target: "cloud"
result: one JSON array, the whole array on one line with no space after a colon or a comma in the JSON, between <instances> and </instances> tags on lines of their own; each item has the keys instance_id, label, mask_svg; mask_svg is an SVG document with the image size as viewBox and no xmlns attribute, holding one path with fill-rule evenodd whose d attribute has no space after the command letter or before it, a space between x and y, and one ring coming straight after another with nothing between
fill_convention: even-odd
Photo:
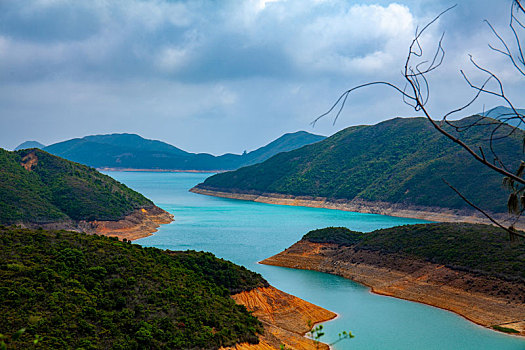
<instances>
[{"instance_id":1,"label":"cloud","mask_svg":"<svg viewBox=\"0 0 525 350\"><path fill-rule=\"evenodd\" d=\"M330 13L317 18L303 29L299 35L296 45L292 46L295 59L301 66L306 67L310 70L317 70L324 73L333 73L342 75L371 72L376 72L392 66L393 63L399 63L394 59L402 57L404 53L396 48L407 47L414 33L415 25L413 16L405 5L392 4L386 7L375 5L354 5L337 14Z\"/></svg>"},{"instance_id":2,"label":"cloud","mask_svg":"<svg viewBox=\"0 0 525 350\"><path fill-rule=\"evenodd\" d=\"M309 122L332 104L342 91L364 82L375 80L389 80L403 84L401 74L409 44L417 27L425 24L438 13L453 3L443 0L362 0L358 1L336 0L226 0L222 1L200 0L101 0L85 1L63 0L29 0L25 1L0 1L0 136L6 147L13 147L26 139L49 141L98 132L143 132L154 139L157 132L162 138L186 149L218 153L255 148L288 131L309 128ZM430 76L433 112L439 113L464 101L472 92L461 79L458 69L465 69L476 81L484 77L468 63L468 53L501 75L509 87L509 93L519 100L524 86L504 58L488 49L487 44L493 38L482 20L487 17L501 32L506 30L509 1L466 0L432 26L421 42L429 55L445 30L446 61L439 71ZM315 132L329 134L344 126L382 120L395 115L414 115L391 90L380 88L358 92L349 99L345 113L334 128L330 122L319 124ZM34 130L26 125L39 125Z\"/></svg>"},{"instance_id":3,"label":"cloud","mask_svg":"<svg viewBox=\"0 0 525 350\"><path fill-rule=\"evenodd\" d=\"M10 78L39 79L49 75L68 75L76 79L96 75L119 78L155 75L173 79L219 80L234 77L307 75L337 71L338 75L363 70L375 70L392 63L391 48L406 43L413 30L414 20L408 7L395 4L384 7L376 5L349 5L337 0L335 6L324 1L307 0L297 1L249 1L240 6L228 1L222 8L203 1L197 5L190 3L151 1L137 1L95 2L91 6L65 1L31 2L25 7L12 5L3 11L0 19L5 24L0 32L6 48L1 57L3 65L9 67Z\"/></svg>"}]
</instances>

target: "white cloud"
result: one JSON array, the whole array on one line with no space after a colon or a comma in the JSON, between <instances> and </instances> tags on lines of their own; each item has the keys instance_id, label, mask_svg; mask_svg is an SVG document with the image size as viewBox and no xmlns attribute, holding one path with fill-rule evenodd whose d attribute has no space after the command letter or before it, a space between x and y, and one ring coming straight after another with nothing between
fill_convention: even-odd
<instances>
[{"instance_id":1,"label":"white cloud","mask_svg":"<svg viewBox=\"0 0 525 350\"><path fill-rule=\"evenodd\" d=\"M170 47L162 49L157 58L157 63L160 69L168 73L172 73L177 71L184 67L184 66L188 61L190 57L189 50L184 48Z\"/></svg>"},{"instance_id":2,"label":"white cloud","mask_svg":"<svg viewBox=\"0 0 525 350\"><path fill-rule=\"evenodd\" d=\"M415 31L415 19L406 6L392 4L386 7L375 5L354 5L347 10L336 15L328 15L317 18L303 29L296 43L292 45L290 50L299 64L310 69L319 70L326 72L336 72L340 74L349 74L373 72L390 67L397 62L396 59L406 54L406 48Z\"/></svg>"},{"instance_id":3,"label":"white cloud","mask_svg":"<svg viewBox=\"0 0 525 350\"><path fill-rule=\"evenodd\" d=\"M280 1L282 0L254 0L252 1L256 1L257 6L259 10L261 10L265 9L268 3L271 3Z\"/></svg>"}]
</instances>

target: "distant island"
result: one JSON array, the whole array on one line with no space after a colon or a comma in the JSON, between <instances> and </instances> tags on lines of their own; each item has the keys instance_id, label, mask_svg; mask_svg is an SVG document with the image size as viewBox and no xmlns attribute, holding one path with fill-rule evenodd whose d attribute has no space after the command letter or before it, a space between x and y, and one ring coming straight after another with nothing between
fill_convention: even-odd
<instances>
[{"instance_id":1,"label":"distant island","mask_svg":"<svg viewBox=\"0 0 525 350\"><path fill-rule=\"evenodd\" d=\"M191 153L161 141L145 139L135 134L120 134L94 135L65 141L46 146L40 144L36 145L32 142L25 142L16 148L41 148L50 153L69 160L100 169L111 170L141 170L164 171L207 171L205 172L232 170L245 166L259 163L279 153L293 150L325 139L326 137L301 131L285 134L267 145L253 151L242 154L226 154L219 156L203 153Z\"/></svg>"},{"instance_id":2,"label":"distant island","mask_svg":"<svg viewBox=\"0 0 525 350\"><path fill-rule=\"evenodd\" d=\"M428 304L455 312L481 325L503 332L525 336L525 242L509 242L507 231L488 225L457 223L408 225L378 230L368 233L355 232L347 229L332 227L308 232L301 240L282 252L261 262L263 264L319 271L339 275L370 286L373 292Z\"/></svg>"},{"instance_id":3,"label":"distant island","mask_svg":"<svg viewBox=\"0 0 525 350\"><path fill-rule=\"evenodd\" d=\"M113 235L121 238L134 239L146 236L156 231L160 224L170 223L174 216L156 206L153 202L122 184L92 168L63 159L38 149L26 149L12 152L0 149L0 225L17 225L30 228L65 229L83 232Z\"/></svg>"},{"instance_id":4,"label":"distant island","mask_svg":"<svg viewBox=\"0 0 525 350\"><path fill-rule=\"evenodd\" d=\"M212 176L191 190L196 193L270 203L319 207L423 219L434 221L450 221L487 222L484 217L459 197L443 180L444 178L470 199L498 218L504 220L508 217L506 205L508 193L502 186L502 177L489 169L480 165L463 150L438 132L423 118L396 118L373 125L365 125L349 127L322 141L293 151L279 154L262 163ZM461 135L471 144L484 146L491 130L484 122L498 123L498 121L480 116L472 116L453 122L454 126L477 124ZM517 129L507 137L495 139L493 146L505 161L513 160L519 162L522 155L519 151L525 135L524 131ZM511 127L502 123L497 133L509 134ZM516 227L524 228L524 222L519 222Z\"/></svg>"},{"instance_id":5,"label":"distant island","mask_svg":"<svg viewBox=\"0 0 525 350\"><path fill-rule=\"evenodd\" d=\"M33 340L38 339L38 347L49 349L146 349L215 349L238 345L245 349L279 349L281 344L307 350L329 349L321 343L319 349L312 340L301 336L310 329L307 320L318 322L334 318L335 314L275 289L258 274L207 253L191 251L183 252L163 251L156 248L145 248L109 237L62 231L32 230L0 226L0 308L1 333L7 336L9 348L20 349L33 348ZM8 338L20 329L25 329L23 335L17 340Z\"/></svg>"}]
</instances>

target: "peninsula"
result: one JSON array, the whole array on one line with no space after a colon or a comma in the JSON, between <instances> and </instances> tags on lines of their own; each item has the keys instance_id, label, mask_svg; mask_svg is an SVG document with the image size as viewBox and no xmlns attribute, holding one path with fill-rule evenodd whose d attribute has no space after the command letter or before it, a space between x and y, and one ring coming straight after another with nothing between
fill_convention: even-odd
<instances>
[{"instance_id":1,"label":"peninsula","mask_svg":"<svg viewBox=\"0 0 525 350\"><path fill-rule=\"evenodd\" d=\"M510 242L506 232L489 225L455 224L444 223L438 224L407 225L365 233L354 232L344 228L327 228L309 232L301 240L282 252L261 262L263 264L293 268L313 270L339 275L369 286L373 292L427 304L452 311L480 325L504 332L525 336L525 242Z\"/></svg>"}]
</instances>

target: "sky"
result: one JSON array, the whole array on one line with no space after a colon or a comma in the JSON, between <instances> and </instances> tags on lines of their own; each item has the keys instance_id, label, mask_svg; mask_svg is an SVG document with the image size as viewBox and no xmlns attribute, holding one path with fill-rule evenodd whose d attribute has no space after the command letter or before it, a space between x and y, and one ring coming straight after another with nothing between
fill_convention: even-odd
<instances>
[{"instance_id":1,"label":"sky","mask_svg":"<svg viewBox=\"0 0 525 350\"><path fill-rule=\"evenodd\" d=\"M403 85L402 69L415 31L456 2L441 0L357 1L341 0L150 0L0 0L0 147L10 149L27 140L36 140L47 145L69 139L88 135L126 132L164 141L191 152L238 153L255 149L286 133L301 130L328 136L350 125L372 124L398 116L418 116L393 90L379 86L358 90L348 98L345 109L335 124L332 116L325 117L312 127L311 122L330 107L345 90L363 83L379 80ZM425 54L432 53L441 35L445 33L443 44L446 53L443 65L428 77L431 91L428 109L435 118L465 103L474 93L459 74L462 68L473 82L481 82L486 76L469 63L469 53L480 64L497 74L502 80L508 95L517 107L524 107L525 80L511 66L507 58L491 50L487 44L499 45L483 20L487 19L511 44L508 27L511 0L464 0L432 25L421 40ZM499 100L487 96L459 116L472 114L502 104Z\"/></svg>"}]
</instances>

